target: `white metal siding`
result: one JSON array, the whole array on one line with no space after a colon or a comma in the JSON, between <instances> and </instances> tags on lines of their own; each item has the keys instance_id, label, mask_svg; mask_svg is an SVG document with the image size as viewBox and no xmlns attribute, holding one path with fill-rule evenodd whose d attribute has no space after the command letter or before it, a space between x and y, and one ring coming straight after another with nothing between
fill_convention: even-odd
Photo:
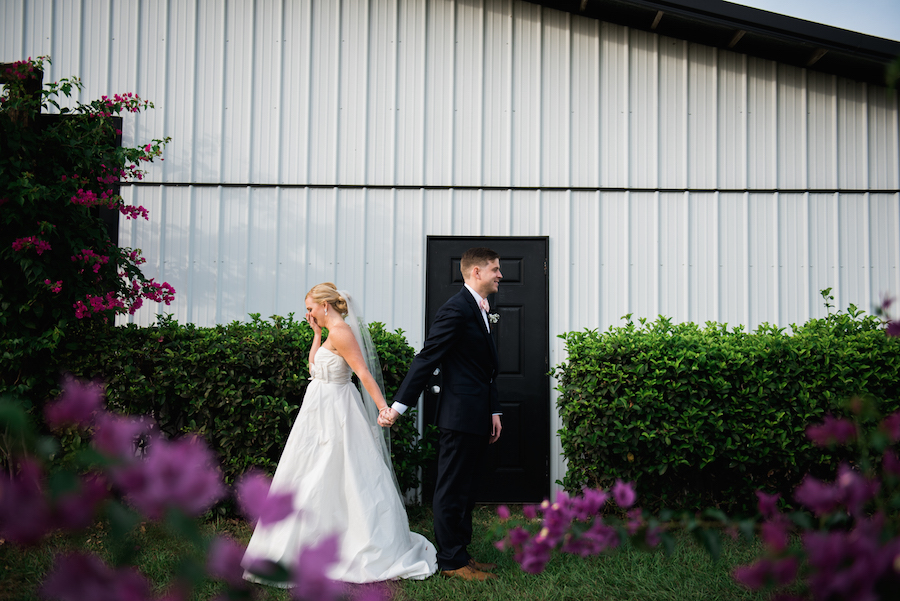
<instances>
[{"instance_id":1,"label":"white metal siding","mask_svg":"<svg viewBox=\"0 0 900 601\"><path fill-rule=\"evenodd\" d=\"M0 62L51 53L54 62L45 78L79 75L86 85L80 101L129 90L155 102L156 110L125 118L124 143L130 146L171 135L165 161L152 166L145 185L124 188L127 200L150 209L151 221L122 222L121 244L144 249L147 275L172 283L178 292L173 306L143 308L133 319L147 325L159 310L201 325L303 311L304 293L315 283L331 279L363 299L368 317L405 330L414 348L422 346L426 236L432 235L549 236L551 363L565 359L558 333L620 324L622 316L722 322L754 328L765 321L784 326L826 313L818 291L832 286L837 306L871 309L883 294L900 294L900 130L897 98L885 89L509 0L146 0L142 2L8 0L0 3Z\"/></svg>"}]
</instances>

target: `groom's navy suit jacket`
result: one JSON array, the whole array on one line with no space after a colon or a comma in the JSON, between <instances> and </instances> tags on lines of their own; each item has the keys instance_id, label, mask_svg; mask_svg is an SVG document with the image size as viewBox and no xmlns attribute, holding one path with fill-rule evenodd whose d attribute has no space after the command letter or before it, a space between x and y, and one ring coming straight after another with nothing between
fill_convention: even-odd
<instances>
[{"instance_id":1,"label":"groom's navy suit jacket","mask_svg":"<svg viewBox=\"0 0 900 601\"><path fill-rule=\"evenodd\" d=\"M496 379L498 372L498 355L492 338L485 325L481 312L469 290L463 287L461 291L449 299L439 310L429 331L422 350L414 359L408 373L393 400L412 407L437 366L441 366L442 386L436 414L436 425L441 428L472 434L490 435L492 428L492 414L501 412Z\"/></svg>"}]
</instances>

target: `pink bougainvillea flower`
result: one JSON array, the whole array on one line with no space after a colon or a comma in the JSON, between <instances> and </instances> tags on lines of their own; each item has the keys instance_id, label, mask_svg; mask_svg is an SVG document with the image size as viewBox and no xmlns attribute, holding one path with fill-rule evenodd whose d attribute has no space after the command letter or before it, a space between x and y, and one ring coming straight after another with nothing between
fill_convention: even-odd
<instances>
[{"instance_id":1,"label":"pink bougainvillea flower","mask_svg":"<svg viewBox=\"0 0 900 601\"><path fill-rule=\"evenodd\" d=\"M633 487L633 483L625 483L618 479L612 489L612 496L617 505L623 508L627 508L634 504L636 498L636 494Z\"/></svg>"},{"instance_id":2,"label":"pink bougainvillea flower","mask_svg":"<svg viewBox=\"0 0 900 601\"><path fill-rule=\"evenodd\" d=\"M45 405L44 416L47 423L53 429L68 425L73 425L83 428L88 427L96 414L102 410L104 390L102 385L97 382L87 382L79 380L71 376L67 376L63 383L63 390L58 400Z\"/></svg>"},{"instance_id":3,"label":"pink bougainvillea flower","mask_svg":"<svg viewBox=\"0 0 900 601\"><path fill-rule=\"evenodd\" d=\"M806 429L806 435L812 442L819 446L824 447L835 444L842 445L847 443L856 439L856 426L852 421L841 418L835 418L829 415L825 417L823 423L810 426Z\"/></svg>"},{"instance_id":4,"label":"pink bougainvillea flower","mask_svg":"<svg viewBox=\"0 0 900 601\"><path fill-rule=\"evenodd\" d=\"M892 443L900 440L900 412L895 412L885 417L879 426L879 429L887 435Z\"/></svg>"},{"instance_id":5,"label":"pink bougainvillea flower","mask_svg":"<svg viewBox=\"0 0 900 601\"><path fill-rule=\"evenodd\" d=\"M733 571L733 578L751 590L757 590L767 585L783 586L792 582L796 577L798 569L798 560L794 557L787 557L782 559L776 560L765 558L760 560L749 566L740 566Z\"/></svg>"},{"instance_id":6,"label":"pink bougainvillea flower","mask_svg":"<svg viewBox=\"0 0 900 601\"><path fill-rule=\"evenodd\" d=\"M155 426L154 422L148 418L141 418L105 413L97 418L92 443L100 452L109 457L127 461L135 459L136 444L140 438L147 435Z\"/></svg>"},{"instance_id":7,"label":"pink bougainvillea flower","mask_svg":"<svg viewBox=\"0 0 900 601\"><path fill-rule=\"evenodd\" d=\"M581 495L572 499L572 509L577 519L585 521L591 517L598 514L607 501L609 497L608 493L600 489L584 489Z\"/></svg>"},{"instance_id":8,"label":"pink bougainvillea flower","mask_svg":"<svg viewBox=\"0 0 900 601\"><path fill-rule=\"evenodd\" d=\"M510 516L510 512L509 508L505 505L500 505L497 509L497 513L498 517L502 520L507 520Z\"/></svg>"},{"instance_id":9,"label":"pink bougainvillea flower","mask_svg":"<svg viewBox=\"0 0 900 601\"><path fill-rule=\"evenodd\" d=\"M900 457L891 449L887 449L884 454L882 466L885 472L895 476L900 476Z\"/></svg>"},{"instance_id":10,"label":"pink bougainvillea flower","mask_svg":"<svg viewBox=\"0 0 900 601\"><path fill-rule=\"evenodd\" d=\"M40 464L34 459L27 458L20 461L20 472L11 478L4 469L0 475L0 538L22 545L30 545L38 542L53 525L50 507L44 494L44 473Z\"/></svg>"},{"instance_id":11,"label":"pink bougainvillea flower","mask_svg":"<svg viewBox=\"0 0 900 601\"><path fill-rule=\"evenodd\" d=\"M523 514L526 519L531 520L536 519L537 515L538 506L534 505L523 505Z\"/></svg>"},{"instance_id":12,"label":"pink bougainvillea flower","mask_svg":"<svg viewBox=\"0 0 900 601\"><path fill-rule=\"evenodd\" d=\"M243 579L243 568L240 563L247 548L232 538L223 536L216 536L210 545L207 560L207 571L213 577L226 582L236 588L245 588L248 582Z\"/></svg>"},{"instance_id":13,"label":"pink bougainvillea flower","mask_svg":"<svg viewBox=\"0 0 900 601\"><path fill-rule=\"evenodd\" d=\"M324 539L317 545L306 547L301 550L294 569L294 581L295 587L292 592L295 599L306 601L324 601L335 600L339 598L343 588L341 584L327 577L328 569L338 561L339 536L335 534Z\"/></svg>"},{"instance_id":14,"label":"pink bougainvillea flower","mask_svg":"<svg viewBox=\"0 0 900 601\"><path fill-rule=\"evenodd\" d=\"M759 490L755 492L758 498L758 509L761 515L768 519L774 516L777 511L777 503L780 498L780 494L771 495Z\"/></svg>"},{"instance_id":15,"label":"pink bougainvillea flower","mask_svg":"<svg viewBox=\"0 0 900 601\"><path fill-rule=\"evenodd\" d=\"M839 505L841 498L840 491L835 487L825 483L807 474L794 492L794 496L795 500L813 511L816 515L820 516L828 514L835 510Z\"/></svg>"},{"instance_id":16,"label":"pink bougainvillea flower","mask_svg":"<svg viewBox=\"0 0 900 601\"><path fill-rule=\"evenodd\" d=\"M761 525L760 537L769 549L775 552L781 552L787 547L789 535L788 534L788 525L784 519L777 519L765 522Z\"/></svg>"},{"instance_id":17,"label":"pink bougainvillea flower","mask_svg":"<svg viewBox=\"0 0 900 601\"><path fill-rule=\"evenodd\" d=\"M281 521L294 512L293 493L270 493L271 479L258 471L254 470L241 477L236 487L237 499L242 512L250 521L254 522L258 521L260 525L267 526Z\"/></svg>"},{"instance_id":18,"label":"pink bougainvillea flower","mask_svg":"<svg viewBox=\"0 0 900 601\"><path fill-rule=\"evenodd\" d=\"M145 458L118 469L113 474L115 483L122 489L128 501L139 511L150 519L160 519L167 508L175 508L192 517L203 513L224 495L225 489L213 454L201 439L194 437L172 441L157 439L152 442Z\"/></svg>"},{"instance_id":19,"label":"pink bougainvillea flower","mask_svg":"<svg viewBox=\"0 0 900 601\"><path fill-rule=\"evenodd\" d=\"M85 529L93 523L99 506L107 497L109 493L108 486L105 480L98 475L90 475L82 478L76 491L67 492L59 497L54 504L53 510L55 526L67 529Z\"/></svg>"},{"instance_id":20,"label":"pink bougainvillea flower","mask_svg":"<svg viewBox=\"0 0 900 601\"><path fill-rule=\"evenodd\" d=\"M145 578L133 567L114 570L95 555L80 553L74 553L58 557L51 571L45 579L41 591L44 597L60 601L148 601L152 598L149 584Z\"/></svg>"},{"instance_id":21,"label":"pink bougainvillea flower","mask_svg":"<svg viewBox=\"0 0 900 601\"><path fill-rule=\"evenodd\" d=\"M838 474L835 483L841 493L841 501L851 515L859 516L865 506L877 493L880 487L879 482L869 479L855 471L846 464L842 464L838 469Z\"/></svg>"},{"instance_id":22,"label":"pink bougainvillea flower","mask_svg":"<svg viewBox=\"0 0 900 601\"><path fill-rule=\"evenodd\" d=\"M900 337L900 321L893 320L889 321L886 327L886 335L894 337Z\"/></svg>"}]
</instances>

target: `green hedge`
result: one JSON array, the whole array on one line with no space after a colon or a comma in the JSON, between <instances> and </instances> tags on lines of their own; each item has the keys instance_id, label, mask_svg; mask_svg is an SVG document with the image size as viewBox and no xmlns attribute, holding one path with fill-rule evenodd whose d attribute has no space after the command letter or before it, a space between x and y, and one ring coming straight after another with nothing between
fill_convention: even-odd
<instances>
[{"instance_id":1,"label":"green hedge","mask_svg":"<svg viewBox=\"0 0 900 601\"><path fill-rule=\"evenodd\" d=\"M252 313L250 322L203 328L162 317L154 327L127 326L111 328L95 328L70 337L54 357L56 373L69 372L80 377L102 379L107 384L107 404L112 411L154 416L163 434L174 436L190 432L200 433L219 455L227 483L254 466L273 473L308 385L308 357L313 331L304 322L273 315L271 323ZM398 479L404 491L419 486L418 468L434 455L429 439L420 440L413 416L398 421L392 434L392 454ZM380 323L371 323L370 330L382 363L385 386L389 400L400 384L415 354L400 330L391 333Z\"/></svg>"},{"instance_id":2,"label":"green hedge","mask_svg":"<svg viewBox=\"0 0 900 601\"><path fill-rule=\"evenodd\" d=\"M629 323L602 333L591 331L564 333L569 359L554 369L560 394L558 403L563 427L559 433L569 469L562 483L569 491L589 486L609 486L617 478L636 482L644 507L688 509L715 506L734 511L753 509L757 487L783 493L786 499L805 472L831 477L835 463L846 458L815 447L804 437L805 427L827 414L844 415L848 397L865 394L881 401L883 413L899 410L900 339L886 337L881 321L851 307L849 311L792 327L793 335L767 324L752 333L711 322L702 328L692 323L675 325L662 316L654 322Z\"/></svg>"}]
</instances>

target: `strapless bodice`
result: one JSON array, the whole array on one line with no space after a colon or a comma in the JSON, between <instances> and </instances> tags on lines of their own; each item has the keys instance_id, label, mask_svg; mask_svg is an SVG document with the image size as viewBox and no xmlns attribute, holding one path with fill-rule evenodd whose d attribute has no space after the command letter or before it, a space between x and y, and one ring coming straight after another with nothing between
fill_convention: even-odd
<instances>
[{"instance_id":1,"label":"strapless bodice","mask_svg":"<svg viewBox=\"0 0 900 601\"><path fill-rule=\"evenodd\" d=\"M346 383L351 380L352 370L344 359L332 351L324 347L320 347L317 351L313 363L309 365L310 380L320 380L325 382L336 383Z\"/></svg>"}]
</instances>

